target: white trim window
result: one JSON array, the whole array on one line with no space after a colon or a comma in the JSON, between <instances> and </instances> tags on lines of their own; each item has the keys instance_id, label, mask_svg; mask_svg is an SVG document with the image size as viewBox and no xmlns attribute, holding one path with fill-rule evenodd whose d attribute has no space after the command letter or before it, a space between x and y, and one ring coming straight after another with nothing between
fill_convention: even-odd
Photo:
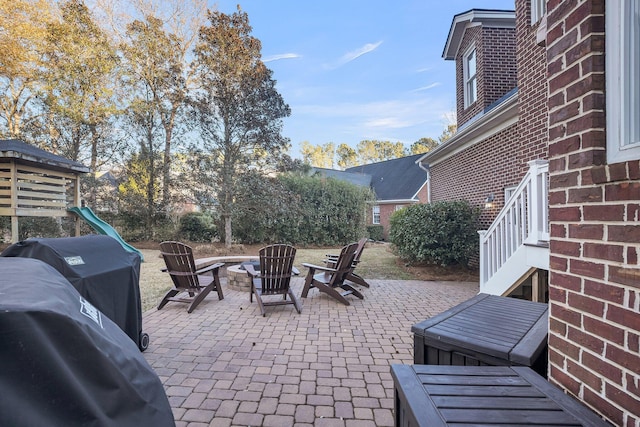
<instances>
[{"instance_id":1,"label":"white trim window","mask_svg":"<svg viewBox=\"0 0 640 427\"><path fill-rule=\"evenodd\" d=\"M605 8L606 50L606 119L607 159L608 163L615 163L640 159L640 81L638 77L640 73L640 0L621 1L617 0L607 0Z\"/></svg>"},{"instance_id":2,"label":"white trim window","mask_svg":"<svg viewBox=\"0 0 640 427\"><path fill-rule=\"evenodd\" d=\"M540 21L546 14L546 0L531 0L531 24L533 25Z\"/></svg>"},{"instance_id":3,"label":"white trim window","mask_svg":"<svg viewBox=\"0 0 640 427\"><path fill-rule=\"evenodd\" d=\"M477 100L477 58L475 45L470 47L463 56L464 89L464 100L465 108L467 108Z\"/></svg>"},{"instance_id":4,"label":"white trim window","mask_svg":"<svg viewBox=\"0 0 640 427\"><path fill-rule=\"evenodd\" d=\"M394 212L396 212L404 208L407 205L395 205Z\"/></svg>"},{"instance_id":5,"label":"white trim window","mask_svg":"<svg viewBox=\"0 0 640 427\"><path fill-rule=\"evenodd\" d=\"M380 206L378 205L374 205L372 209L372 223L375 224L380 224Z\"/></svg>"}]
</instances>

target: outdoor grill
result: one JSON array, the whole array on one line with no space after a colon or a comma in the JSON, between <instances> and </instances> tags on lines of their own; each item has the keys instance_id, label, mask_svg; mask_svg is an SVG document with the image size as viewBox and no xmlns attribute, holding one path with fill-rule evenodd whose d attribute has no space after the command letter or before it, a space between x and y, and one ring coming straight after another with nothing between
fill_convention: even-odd
<instances>
[{"instance_id":1,"label":"outdoor grill","mask_svg":"<svg viewBox=\"0 0 640 427\"><path fill-rule=\"evenodd\" d=\"M85 235L87 236L64 238L34 238L15 243L3 251L0 255L4 257L23 257L39 259L53 267L64 276L83 297L121 328L136 344L142 352L149 346L149 336L142 332L142 315L139 285L141 259L137 254L127 251L114 239L105 235Z\"/></svg>"}]
</instances>

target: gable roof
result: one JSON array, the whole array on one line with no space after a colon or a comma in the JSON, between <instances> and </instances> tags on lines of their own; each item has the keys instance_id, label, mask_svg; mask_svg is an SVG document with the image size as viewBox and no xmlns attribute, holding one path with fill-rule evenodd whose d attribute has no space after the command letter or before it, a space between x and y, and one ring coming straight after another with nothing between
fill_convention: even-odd
<instances>
[{"instance_id":1,"label":"gable roof","mask_svg":"<svg viewBox=\"0 0 640 427\"><path fill-rule=\"evenodd\" d=\"M354 174L368 175L371 177L370 186L375 192L378 201L393 200L409 200L416 199L416 195L423 186L427 180L427 173L416 163L424 154L419 154L410 156L348 168L344 171Z\"/></svg>"},{"instance_id":2,"label":"gable roof","mask_svg":"<svg viewBox=\"0 0 640 427\"><path fill-rule=\"evenodd\" d=\"M0 140L0 158L17 159L30 163L47 165L48 168L61 171L80 173L86 173L91 170L82 164L51 153L34 146L26 143L20 140L12 139L10 140Z\"/></svg>"},{"instance_id":3,"label":"gable roof","mask_svg":"<svg viewBox=\"0 0 640 427\"><path fill-rule=\"evenodd\" d=\"M369 187L371 184L371 176L367 174L351 173L346 171L331 169L312 167L311 170L312 174L316 173L324 177L330 177L355 184L355 185Z\"/></svg>"},{"instance_id":4,"label":"gable roof","mask_svg":"<svg viewBox=\"0 0 640 427\"><path fill-rule=\"evenodd\" d=\"M451 60L455 59L466 30L469 26L480 25L492 28L515 28L515 11L511 10L470 9L471 10L455 15L452 22L442 56L446 60Z\"/></svg>"}]
</instances>

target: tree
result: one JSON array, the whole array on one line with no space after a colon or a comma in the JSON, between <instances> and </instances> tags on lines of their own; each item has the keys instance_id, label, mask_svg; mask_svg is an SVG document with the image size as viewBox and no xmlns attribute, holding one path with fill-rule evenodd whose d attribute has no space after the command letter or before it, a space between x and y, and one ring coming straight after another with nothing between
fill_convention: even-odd
<instances>
[{"instance_id":1,"label":"tree","mask_svg":"<svg viewBox=\"0 0 640 427\"><path fill-rule=\"evenodd\" d=\"M305 140L301 145L301 151L303 158L303 162L315 167L324 168L333 168L334 164L335 148L333 143L331 142L321 145L314 146Z\"/></svg>"},{"instance_id":2,"label":"tree","mask_svg":"<svg viewBox=\"0 0 640 427\"><path fill-rule=\"evenodd\" d=\"M38 113L32 106L37 88L39 67L43 64L40 60L41 45L46 38L46 28L51 15L51 3L44 0L1 0L0 5L0 70L0 116L4 121L7 130L0 133L13 138L21 138L22 128L38 117Z\"/></svg>"},{"instance_id":3,"label":"tree","mask_svg":"<svg viewBox=\"0 0 640 427\"><path fill-rule=\"evenodd\" d=\"M49 125L53 130L50 135L53 147L58 147L62 154L77 162L84 150L88 149L91 169L95 171L98 165L98 157L106 152L101 145L112 129L109 123L117 112L114 87L117 80L118 62L114 44L94 20L92 14L82 0L69 0L61 4L62 20L49 25L44 57L47 63L47 67L44 73L44 98L48 111Z\"/></svg>"},{"instance_id":4,"label":"tree","mask_svg":"<svg viewBox=\"0 0 640 427\"><path fill-rule=\"evenodd\" d=\"M404 145L400 142L393 143L389 141L369 140L364 140L358 143L357 148L358 156L360 164L366 164L378 162L402 157L406 155L406 151Z\"/></svg>"},{"instance_id":5,"label":"tree","mask_svg":"<svg viewBox=\"0 0 640 427\"><path fill-rule=\"evenodd\" d=\"M216 11L208 11L208 24L200 28L193 66L198 80L198 89L194 111L211 169L202 169L207 175L203 178L212 178L208 185L217 192L216 204L224 223L224 239L227 246L232 244L232 231L231 224L235 198L241 194L236 182L244 169L249 168L259 158L289 149L289 141L281 135L282 119L290 115L290 109L276 89L272 73L261 60L261 42L252 36L247 14L239 8L232 16Z\"/></svg>"},{"instance_id":6,"label":"tree","mask_svg":"<svg viewBox=\"0 0 640 427\"><path fill-rule=\"evenodd\" d=\"M185 73L185 58L187 49L183 41L173 34L166 33L163 28L164 22L153 16L147 16L144 21L136 20L127 26L127 42L121 46L125 60L126 82L133 96L128 112L135 116L145 115L147 121L134 120L129 123L141 126L157 126L163 128L163 145L148 141L144 144L147 150L161 149L164 153L162 159L162 208L165 212L170 202L172 145L176 128L180 124L181 114L185 107L188 91ZM156 132L144 132L147 138L156 137ZM150 188L149 195L155 194L155 190ZM150 162L149 167L155 167Z\"/></svg>"},{"instance_id":7,"label":"tree","mask_svg":"<svg viewBox=\"0 0 640 427\"><path fill-rule=\"evenodd\" d=\"M337 147L336 151L336 155L338 159L337 164L341 169L345 169L357 165L357 154L355 150L346 144L342 143Z\"/></svg>"},{"instance_id":8,"label":"tree","mask_svg":"<svg viewBox=\"0 0 640 427\"><path fill-rule=\"evenodd\" d=\"M438 145L438 141L437 141L432 138L428 137L421 138L410 146L410 150L411 154L421 154L426 153L434 149Z\"/></svg>"},{"instance_id":9,"label":"tree","mask_svg":"<svg viewBox=\"0 0 640 427\"><path fill-rule=\"evenodd\" d=\"M441 134L438 138L439 143L442 143L446 141L454 135L457 131L457 124L453 123L454 124L448 124Z\"/></svg>"}]
</instances>

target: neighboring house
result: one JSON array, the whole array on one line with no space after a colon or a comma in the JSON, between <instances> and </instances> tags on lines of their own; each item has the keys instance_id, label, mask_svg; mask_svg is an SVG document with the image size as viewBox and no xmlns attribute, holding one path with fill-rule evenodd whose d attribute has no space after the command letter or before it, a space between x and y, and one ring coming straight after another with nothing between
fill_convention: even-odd
<instances>
[{"instance_id":1,"label":"neighboring house","mask_svg":"<svg viewBox=\"0 0 640 427\"><path fill-rule=\"evenodd\" d=\"M493 40L479 35L509 27L489 18L507 15L505 11L470 11L454 17L444 57L458 61L458 116L462 122L457 136L419 160L430 172L432 200L444 200L464 196L479 205L492 193L494 206L485 212L484 221L495 220L481 236L481 290L504 295L521 279L503 272L516 269L511 263L523 247L535 246L537 255L547 254L548 292L530 290L532 299L544 297L549 302L549 380L596 411L614 425L640 426L640 109L640 1L598 0L569 1L515 0L515 20L517 92L487 104L487 68L481 54ZM469 46L476 43L476 67L465 67L465 63L474 59ZM503 287L486 286L496 276L504 278ZM517 116L509 118L509 101L517 105ZM526 256L518 262L536 264ZM452 181L460 173L465 174L464 180ZM464 188L457 188L462 184L474 184ZM543 269L529 264L536 271Z\"/></svg>"},{"instance_id":2,"label":"neighboring house","mask_svg":"<svg viewBox=\"0 0 640 427\"><path fill-rule=\"evenodd\" d=\"M315 168L313 169L324 176L340 179L362 186L368 186L374 191L376 198L367 214L367 225L379 225L383 227L383 238L387 239L389 235L390 217L396 211L411 204L428 202L427 173L416 162L422 155L420 154L348 168L343 171Z\"/></svg>"}]
</instances>

